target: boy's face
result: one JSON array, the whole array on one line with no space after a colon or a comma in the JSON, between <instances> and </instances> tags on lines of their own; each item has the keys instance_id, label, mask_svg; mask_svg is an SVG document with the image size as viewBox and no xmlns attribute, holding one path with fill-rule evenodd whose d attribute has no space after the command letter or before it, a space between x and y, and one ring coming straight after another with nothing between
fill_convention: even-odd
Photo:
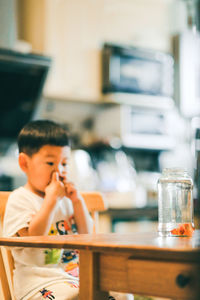
<instances>
[{"instance_id":1,"label":"boy's face","mask_svg":"<svg viewBox=\"0 0 200 300\"><path fill-rule=\"evenodd\" d=\"M45 145L36 153L31 156L32 157L27 156L27 166L25 172L26 173L28 182L27 183L28 187L34 192L43 197L46 187L50 184L53 172L58 172L60 179L66 178L67 174L68 162L69 164L70 148L67 146L59 146Z\"/></svg>"}]
</instances>

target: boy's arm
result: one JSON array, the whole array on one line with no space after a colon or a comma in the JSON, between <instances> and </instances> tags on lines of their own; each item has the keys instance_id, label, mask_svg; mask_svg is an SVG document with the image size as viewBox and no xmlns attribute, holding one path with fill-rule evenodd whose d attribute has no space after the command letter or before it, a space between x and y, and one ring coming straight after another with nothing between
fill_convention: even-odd
<instances>
[{"instance_id":1,"label":"boy's arm","mask_svg":"<svg viewBox=\"0 0 200 300\"><path fill-rule=\"evenodd\" d=\"M29 227L20 229L17 233L20 236L32 236L47 235L49 231L51 224L51 223L53 216L53 211L45 208L46 205L43 205L43 209L42 207L41 210L33 216L29 224Z\"/></svg>"},{"instance_id":2,"label":"boy's arm","mask_svg":"<svg viewBox=\"0 0 200 300\"><path fill-rule=\"evenodd\" d=\"M71 182L64 182L65 184L66 196L72 201L74 212L75 221L77 226L78 232L79 233L92 233L93 231L93 221L89 213L84 200L83 198Z\"/></svg>"},{"instance_id":3,"label":"boy's arm","mask_svg":"<svg viewBox=\"0 0 200 300\"><path fill-rule=\"evenodd\" d=\"M49 231L54 215L54 208L57 202L58 201L65 196L65 189L64 185L58 178L58 174L54 173L52 177L52 179L50 183L47 187L45 191L45 196L40 210L34 215L29 224L29 228L24 228L18 231L18 234L21 236L29 235L30 236L47 235Z\"/></svg>"}]
</instances>

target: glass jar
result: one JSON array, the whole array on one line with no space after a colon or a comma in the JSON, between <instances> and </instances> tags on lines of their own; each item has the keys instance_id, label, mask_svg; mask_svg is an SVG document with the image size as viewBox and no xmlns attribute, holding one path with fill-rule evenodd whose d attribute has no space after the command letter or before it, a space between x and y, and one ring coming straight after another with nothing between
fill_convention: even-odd
<instances>
[{"instance_id":1,"label":"glass jar","mask_svg":"<svg viewBox=\"0 0 200 300\"><path fill-rule=\"evenodd\" d=\"M193 197L192 193L193 187L193 182L191 178L184 169L177 168L165 168L162 174L158 181L158 231L160 236L191 236L194 230L194 218Z\"/></svg>"}]
</instances>

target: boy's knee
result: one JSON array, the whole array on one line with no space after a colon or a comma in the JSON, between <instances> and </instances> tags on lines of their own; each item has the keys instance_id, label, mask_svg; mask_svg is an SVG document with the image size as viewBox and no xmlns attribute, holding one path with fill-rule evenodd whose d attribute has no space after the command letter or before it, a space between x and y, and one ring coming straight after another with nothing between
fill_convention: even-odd
<instances>
[{"instance_id":1,"label":"boy's knee","mask_svg":"<svg viewBox=\"0 0 200 300\"><path fill-rule=\"evenodd\" d=\"M131 294L122 293L116 292L110 292L109 300L134 300L134 296Z\"/></svg>"}]
</instances>

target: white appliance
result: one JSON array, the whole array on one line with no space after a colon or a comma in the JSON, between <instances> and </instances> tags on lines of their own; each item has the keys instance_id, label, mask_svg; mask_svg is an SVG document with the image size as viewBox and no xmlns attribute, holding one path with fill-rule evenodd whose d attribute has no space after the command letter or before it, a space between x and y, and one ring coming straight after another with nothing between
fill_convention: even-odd
<instances>
[{"instance_id":1,"label":"white appliance","mask_svg":"<svg viewBox=\"0 0 200 300\"><path fill-rule=\"evenodd\" d=\"M176 131L172 127L172 114L171 110L167 111L162 111L153 109L149 109L137 108L133 106L129 105L112 105L107 108L101 111L97 114L94 127L94 131L97 137L109 143L116 139L116 138L120 140L121 144L126 147L137 148L141 149L164 150L169 150L175 148L175 138L172 133L172 131Z\"/></svg>"}]
</instances>

